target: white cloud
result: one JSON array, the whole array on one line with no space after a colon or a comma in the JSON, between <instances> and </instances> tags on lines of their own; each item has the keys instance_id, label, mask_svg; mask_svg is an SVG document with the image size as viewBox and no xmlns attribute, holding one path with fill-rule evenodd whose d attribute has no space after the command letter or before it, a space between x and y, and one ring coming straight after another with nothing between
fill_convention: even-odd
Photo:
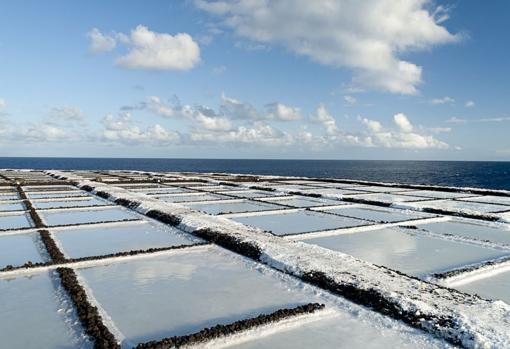
<instances>
[{"instance_id":1,"label":"white cloud","mask_svg":"<svg viewBox=\"0 0 510 349\"><path fill-rule=\"evenodd\" d=\"M466 108L471 108L475 106L475 102L471 100L470 100L466 102L465 105Z\"/></svg>"},{"instance_id":2,"label":"white cloud","mask_svg":"<svg viewBox=\"0 0 510 349\"><path fill-rule=\"evenodd\" d=\"M220 143L226 143L245 144L265 146L288 146L294 144L294 139L290 134L281 131L263 122L257 122L252 126L239 126L234 130L222 132L193 132L190 137L193 142Z\"/></svg>"},{"instance_id":3,"label":"white cloud","mask_svg":"<svg viewBox=\"0 0 510 349\"><path fill-rule=\"evenodd\" d=\"M179 33L173 36L169 34L150 31L147 27L140 25L132 30L127 40L129 51L126 55L119 57L115 62L124 67L132 69L176 70L189 70L196 66L200 61L200 49L198 45L188 33Z\"/></svg>"},{"instance_id":4,"label":"white cloud","mask_svg":"<svg viewBox=\"0 0 510 349\"><path fill-rule=\"evenodd\" d=\"M324 105L320 105L317 109L316 114L315 116L312 116L311 121L320 123L325 127L327 135L332 136L336 135L338 131L338 127L337 127L335 118L331 115Z\"/></svg>"},{"instance_id":5,"label":"white cloud","mask_svg":"<svg viewBox=\"0 0 510 349\"><path fill-rule=\"evenodd\" d=\"M455 101L453 98L446 96L442 98L439 98L433 99L429 102L433 105L436 105L451 104L455 103Z\"/></svg>"},{"instance_id":6,"label":"white cloud","mask_svg":"<svg viewBox=\"0 0 510 349\"><path fill-rule=\"evenodd\" d=\"M401 113L399 113L394 115L394 120L395 124L399 127L402 132L404 132L408 133L413 131L413 126L405 114Z\"/></svg>"},{"instance_id":7,"label":"white cloud","mask_svg":"<svg viewBox=\"0 0 510 349\"><path fill-rule=\"evenodd\" d=\"M98 53L107 52L113 50L116 46L116 40L113 36L104 34L100 32L98 28L94 28L86 34L90 40L90 48L89 46L90 51L94 53Z\"/></svg>"},{"instance_id":8,"label":"white cloud","mask_svg":"<svg viewBox=\"0 0 510 349\"><path fill-rule=\"evenodd\" d=\"M448 149L450 145L437 139L423 130L420 130L414 127L407 117L404 113L399 113L394 116L394 122L398 129L394 130L384 128L379 122L363 118L361 120L364 125L366 125L369 132L364 138L366 146L403 149Z\"/></svg>"},{"instance_id":9,"label":"white cloud","mask_svg":"<svg viewBox=\"0 0 510 349\"><path fill-rule=\"evenodd\" d=\"M114 50L118 42L128 47L128 51L125 55L121 56L116 59L116 64L129 69L170 70L189 70L195 67L200 61L200 48L196 41L187 33L179 33L175 35L153 32L143 25L139 25L128 34L116 33L109 35L103 34L96 28L92 29L88 34L90 41L90 51L98 53Z\"/></svg>"},{"instance_id":10,"label":"white cloud","mask_svg":"<svg viewBox=\"0 0 510 349\"><path fill-rule=\"evenodd\" d=\"M446 121L446 122L451 123L459 123L457 124L464 123L494 123L505 122L510 121L510 117L502 116L504 117L489 117L474 119L468 119L456 117L452 117L447 120Z\"/></svg>"},{"instance_id":11,"label":"white cloud","mask_svg":"<svg viewBox=\"0 0 510 349\"><path fill-rule=\"evenodd\" d=\"M36 123L38 124L31 125L26 128L21 130L19 134L24 141L39 142L53 142L65 140L69 139L69 136L65 130L56 126L44 123Z\"/></svg>"},{"instance_id":12,"label":"white cloud","mask_svg":"<svg viewBox=\"0 0 510 349\"><path fill-rule=\"evenodd\" d=\"M112 115L108 115L102 119L102 123L104 127L102 134L102 140L109 142L118 142L128 145L147 144L152 144L156 146L162 146L172 144L180 143L180 135L174 131L165 129L165 128L158 124L147 128L144 131L137 126L132 125L132 117L130 113L126 112L119 114L118 118Z\"/></svg>"},{"instance_id":13,"label":"white cloud","mask_svg":"<svg viewBox=\"0 0 510 349\"><path fill-rule=\"evenodd\" d=\"M362 118L361 121L371 132L380 132L383 128L381 123L377 121L373 120L370 120L366 118Z\"/></svg>"},{"instance_id":14,"label":"white cloud","mask_svg":"<svg viewBox=\"0 0 510 349\"><path fill-rule=\"evenodd\" d=\"M345 102L350 105L353 105L357 103L357 99L355 97L348 95L347 95L343 97Z\"/></svg>"},{"instance_id":15,"label":"white cloud","mask_svg":"<svg viewBox=\"0 0 510 349\"><path fill-rule=\"evenodd\" d=\"M57 120L70 121L81 121L83 118L83 113L80 108L75 107L71 106L64 106L62 107L53 107L51 108L49 113L50 117Z\"/></svg>"},{"instance_id":16,"label":"white cloud","mask_svg":"<svg viewBox=\"0 0 510 349\"><path fill-rule=\"evenodd\" d=\"M227 117L231 119L249 119L256 120L263 119L263 117L252 105L227 96L223 92L221 98L222 102L220 108L221 113Z\"/></svg>"},{"instance_id":17,"label":"white cloud","mask_svg":"<svg viewBox=\"0 0 510 349\"><path fill-rule=\"evenodd\" d=\"M434 7L431 0L369 0L361 1L339 0L276 0L272 1L254 0L230 0L216 1L194 0L195 6L221 18L224 26L232 28L237 35L259 45L279 44L291 51L310 58L314 61L329 66L351 68L355 73L353 83L361 87L405 94L416 94L418 86L421 82L422 68L399 57L402 53L420 50L427 50L436 45L451 43L458 40L460 36L451 34L441 25L447 18L447 11L442 7Z\"/></svg>"},{"instance_id":18,"label":"white cloud","mask_svg":"<svg viewBox=\"0 0 510 349\"><path fill-rule=\"evenodd\" d=\"M5 100L0 98L0 110L6 107L7 103L6 104Z\"/></svg>"},{"instance_id":19,"label":"white cloud","mask_svg":"<svg viewBox=\"0 0 510 349\"><path fill-rule=\"evenodd\" d=\"M463 123L467 122L467 120L462 118L454 117L449 118L446 122L451 123Z\"/></svg>"},{"instance_id":20,"label":"white cloud","mask_svg":"<svg viewBox=\"0 0 510 349\"><path fill-rule=\"evenodd\" d=\"M266 105L267 113L267 119L273 119L281 121L294 121L304 119L299 108L289 106L279 103L272 103Z\"/></svg>"}]
</instances>

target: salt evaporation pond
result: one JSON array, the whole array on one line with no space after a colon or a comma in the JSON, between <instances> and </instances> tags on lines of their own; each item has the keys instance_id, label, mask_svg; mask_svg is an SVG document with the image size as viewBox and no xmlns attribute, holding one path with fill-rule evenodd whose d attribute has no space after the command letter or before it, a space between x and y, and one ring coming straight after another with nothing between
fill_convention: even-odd
<instances>
[{"instance_id":1,"label":"salt evaporation pond","mask_svg":"<svg viewBox=\"0 0 510 349\"><path fill-rule=\"evenodd\" d=\"M211 194L208 193L204 194L182 195L169 196L165 196L157 197L163 201L178 203L198 201L222 200L226 199L230 199L230 197L216 194Z\"/></svg>"},{"instance_id":2,"label":"salt evaporation pond","mask_svg":"<svg viewBox=\"0 0 510 349\"><path fill-rule=\"evenodd\" d=\"M473 294L477 294L482 297L494 300L501 300L505 302L510 306L510 271L506 271L487 277L480 278L476 280L456 286L454 287L461 291Z\"/></svg>"},{"instance_id":3,"label":"salt evaporation pond","mask_svg":"<svg viewBox=\"0 0 510 349\"><path fill-rule=\"evenodd\" d=\"M248 212L283 209L284 207L276 205L269 204L250 201L238 201L240 202L211 203L191 204L187 206L193 209L199 210L214 215L216 214L227 213Z\"/></svg>"},{"instance_id":4,"label":"salt evaporation pond","mask_svg":"<svg viewBox=\"0 0 510 349\"><path fill-rule=\"evenodd\" d=\"M83 200L72 200L50 201L45 201L33 202L33 204L36 208L41 209L55 208L68 207L90 206L109 205L108 201L105 201L91 197Z\"/></svg>"},{"instance_id":5,"label":"salt evaporation pond","mask_svg":"<svg viewBox=\"0 0 510 349\"><path fill-rule=\"evenodd\" d=\"M307 232L327 230L366 225L372 224L370 222L353 218L344 217L316 212L302 210L288 213L262 214L260 215L241 217L237 217L231 218L235 221L256 227L272 233L278 235L298 234Z\"/></svg>"},{"instance_id":6,"label":"salt evaporation pond","mask_svg":"<svg viewBox=\"0 0 510 349\"><path fill-rule=\"evenodd\" d=\"M324 209L323 212L331 212L342 215L363 219L382 222L396 222L422 218L432 216L423 213L401 210L362 206L345 206L345 207L330 209Z\"/></svg>"},{"instance_id":7,"label":"salt evaporation pond","mask_svg":"<svg viewBox=\"0 0 510 349\"><path fill-rule=\"evenodd\" d=\"M24 210L23 204L20 202L16 202L14 203L0 203L0 211L9 211ZM1 230L1 226L0 228Z\"/></svg>"},{"instance_id":8,"label":"salt evaporation pond","mask_svg":"<svg viewBox=\"0 0 510 349\"><path fill-rule=\"evenodd\" d=\"M0 215L0 230L26 228L31 226L30 223L28 216L25 214L17 214L13 215Z\"/></svg>"},{"instance_id":9,"label":"salt evaporation pond","mask_svg":"<svg viewBox=\"0 0 510 349\"><path fill-rule=\"evenodd\" d=\"M419 208L428 208L448 210L452 211L469 212L474 212L480 214L502 211L508 210L510 208L508 206L493 204L489 204L479 203L464 201L442 200L434 200L432 201L426 201L413 203L409 203L409 205Z\"/></svg>"},{"instance_id":10,"label":"salt evaporation pond","mask_svg":"<svg viewBox=\"0 0 510 349\"><path fill-rule=\"evenodd\" d=\"M46 221L50 226L74 224L78 224L98 222L107 222L118 221L128 219L135 219L139 217L127 210L118 207L109 208L92 210L59 211L43 212L39 213Z\"/></svg>"},{"instance_id":11,"label":"salt evaporation pond","mask_svg":"<svg viewBox=\"0 0 510 349\"><path fill-rule=\"evenodd\" d=\"M421 235L408 229L398 228L383 228L383 229L324 237L315 238L304 240L306 243L318 245L336 251L342 252L377 265L381 265L415 276L423 278L432 273L436 273L489 259L510 255L510 251L498 250L462 243Z\"/></svg>"},{"instance_id":12,"label":"salt evaporation pond","mask_svg":"<svg viewBox=\"0 0 510 349\"><path fill-rule=\"evenodd\" d=\"M379 329L369 322L363 322L349 314L337 313L336 315L328 318L310 322L295 327L283 328L278 332L265 335L256 334L248 341L231 345L220 346L223 348L250 349L299 349L322 348L348 349L355 348L371 349L388 348L407 348L411 349L424 348L452 348L454 347L429 336L409 329L399 332L389 328Z\"/></svg>"},{"instance_id":13,"label":"salt evaporation pond","mask_svg":"<svg viewBox=\"0 0 510 349\"><path fill-rule=\"evenodd\" d=\"M7 278L0 278L0 336L2 348L11 349L17 348L30 349L87 349L92 347L91 343L86 341L80 326L76 324L75 316L70 305L63 295L62 291L58 292L52 274L45 271L37 274Z\"/></svg>"},{"instance_id":14,"label":"salt evaporation pond","mask_svg":"<svg viewBox=\"0 0 510 349\"><path fill-rule=\"evenodd\" d=\"M315 199L304 197L292 196L287 197L275 199L270 198L265 201L271 203L276 203L296 207L311 207L324 206L343 205L347 203L335 200L319 199Z\"/></svg>"},{"instance_id":15,"label":"salt evaporation pond","mask_svg":"<svg viewBox=\"0 0 510 349\"><path fill-rule=\"evenodd\" d=\"M310 296L302 294L299 289L294 289L270 273L257 270L260 266L243 258L235 256L216 247L210 247L204 250L182 252L177 250L173 254L133 261L129 263L116 263L104 266L80 269L80 273L93 291L96 298L130 343L134 344L166 337L189 334L217 324L224 324L256 316L262 313L270 313L281 308L292 307L314 301Z\"/></svg>"},{"instance_id":16,"label":"salt evaporation pond","mask_svg":"<svg viewBox=\"0 0 510 349\"><path fill-rule=\"evenodd\" d=\"M435 233L448 234L496 243L510 245L510 226L506 225L491 225L465 221L452 220L452 221L430 223L417 225L418 227Z\"/></svg>"},{"instance_id":17,"label":"salt evaporation pond","mask_svg":"<svg viewBox=\"0 0 510 349\"><path fill-rule=\"evenodd\" d=\"M89 256L95 256L111 254L119 252L135 250L142 250L153 248L168 247L182 245L190 245L194 243L198 240L185 233L181 232L176 229L162 225L150 223L138 223L134 224L106 227L102 226L85 228L58 230L53 232L55 239L61 243L64 252L71 258L79 258Z\"/></svg>"},{"instance_id":18,"label":"salt evaporation pond","mask_svg":"<svg viewBox=\"0 0 510 349\"><path fill-rule=\"evenodd\" d=\"M38 233L23 233L23 234L0 236L0 269L8 265L18 266L30 261L34 263L44 261L36 246L38 235Z\"/></svg>"}]
</instances>

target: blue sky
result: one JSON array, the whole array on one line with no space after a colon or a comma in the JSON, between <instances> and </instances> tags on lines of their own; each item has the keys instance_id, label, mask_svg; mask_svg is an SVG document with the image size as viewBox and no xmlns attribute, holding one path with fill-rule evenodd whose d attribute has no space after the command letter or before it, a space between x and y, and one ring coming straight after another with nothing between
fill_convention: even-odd
<instances>
[{"instance_id":1,"label":"blue sky","mask_svg":"<svg viewBox=\"0 0 510 349\"><path fill-rule=\"evenodd\" d=\"M508 106L510 67L508 38L510 2L503 0L483 1L369 0L361 2L349 0L325 1L288 0L258 1L233 0L217 1L194 0L184 1L7 1L0 2L0 156L53 156L360 159L510 160L510 114Z\"/></svg>"}]
</instances>

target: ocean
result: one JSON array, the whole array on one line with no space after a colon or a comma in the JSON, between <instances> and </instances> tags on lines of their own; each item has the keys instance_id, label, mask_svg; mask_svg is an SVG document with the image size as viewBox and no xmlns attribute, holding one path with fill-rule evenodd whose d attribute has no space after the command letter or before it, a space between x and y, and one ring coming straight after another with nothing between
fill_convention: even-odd
<instances>
[{"instance_id":1,"label":"ocean","mask_svg":"<svg viewBox=\"0 0 510 349\"><path fill-rule=\"evenodd\" d=\"M358 160L273 160L221 159L144 159L122 158L10 158L0 158L0 168L32 169L65 169L88 170L108 170L112 169L151 171L215 172L272 175L304 176L326 178L342 178L362 180L419 184L475 187L510 190L510 162L477 162L455 161L384 161L376 160L372 161Z\"/></svg>"}]
</instances>

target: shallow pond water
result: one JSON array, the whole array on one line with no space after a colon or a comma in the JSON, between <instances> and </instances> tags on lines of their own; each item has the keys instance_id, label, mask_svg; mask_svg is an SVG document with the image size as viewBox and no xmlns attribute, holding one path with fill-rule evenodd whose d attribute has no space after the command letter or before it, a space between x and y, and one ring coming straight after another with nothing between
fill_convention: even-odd
<instances>
[{"instance_id":1,"label":"shallow pond water","mask_svg":"<svg viewBox=\"0 0 510 349\"><path fill-rule=\"evenodd\" d=\"M374 264L381 265L404 272L409 275L424 277L432 273L440 272L460 267L465 265L503 256L510 255L510 251L497 250L488 248L425 236L407 229L395 228L386 228L384 229L304 240L304 242L321 246L333 250L345 253Z\"/></svg>"},{"instance_id":2,"label":"shallow pond water","mask_svg":"<svg viewBox=\"0 0 510 349\"><path fill-rule=\"evenodd\" d=\"M70 323L74 322L72 311L71 314L61 302L65 302L55 289L54 282L48 272L41 273L29 276L21 276L11 279L0 278L0 331L1 347L8 349L64 349L91 348L91 344L84 341L83 333L75 333L81 330L73 328Z\"/></svg>"},{"instance_id":3,"label":"shallow pond water","mask_svg":"<svg viewBox=\"0 0 510 349\"><path fill-rule=\"evenodd\" d=\"M296 212L274 214L240 217L230 218L238 222L260 228L266 231L270 231L274 234L279 235L294 234L331 229L351 227L371 224L370 222L357 219L310 211L298 211Z\"/></svg>"},{"instance_id":4,"label":"shallow pond water","mask_svg":"<svg viewBox=\"0 0 510 349\"><path fill-rule=\"evenodd\" d=\"M81 269L79 271L97 299L130 343L134 344L176 335L190 334L219 323L224 324L256 316L262 313L270 313L284 307L292 307L310 302L311 298L269 274L258 271L256 264L230 254L216 247L212 247L206 250L182 251L175 254L101 266Z\"/></svg>"},{"instance_id":5,"label":"shallow pond water","mask_svg":"<svg viewBox=\"0 0 510 349\"><path fill-rule=\"evenodd\" d=\"M61 211L47 212L41 211L40 214L50 226L58 225L75 224L118 221L126 219L134 219L139 218L135 214L118 207L92 210L83 210Z\"/></svg>"},{"instance_id":6,"label":"shallow pond water","mask_svg":"<svg viewBox=\"0 0 510 349\"><path fill-rule=\"evenodd\" d=\"M0 236L0 269L8 265L18 266L30 261L35 263L44 261L39 252L36 246L38 233L28 233L24 234Z\"/></svg>"},{"instance_id":7,"label":"shallow pond water","mask_svg":"<svg viewBox=\"0 0 510 349\"><path fill-rule=\"evenodd\" d=\"M68 256L75 258L103 255L133 250L143 250L151 248L164 247L193 244L194 240L188 235L177 230L177 229L154 223L129 224L124 224L120 226L85 228L60 230L53 233L54 238L61 243L63 249Z\"/></svg>"},{"instance_id":8,"label":"shallow pond water","mask_svg":"<svg viewBox=\"0 0 510 349\"><path fill-rule=\"evenodd\" d=\"M193 209L202 211L211 214L230 213L245 212L249 212L269 210L274 210L283 209L284 207L278 205L274 205L269 203L260 203L246 200L241 202L232 202L204 204L195 204L185 205Z\"/></svg>"}]
</instances>

